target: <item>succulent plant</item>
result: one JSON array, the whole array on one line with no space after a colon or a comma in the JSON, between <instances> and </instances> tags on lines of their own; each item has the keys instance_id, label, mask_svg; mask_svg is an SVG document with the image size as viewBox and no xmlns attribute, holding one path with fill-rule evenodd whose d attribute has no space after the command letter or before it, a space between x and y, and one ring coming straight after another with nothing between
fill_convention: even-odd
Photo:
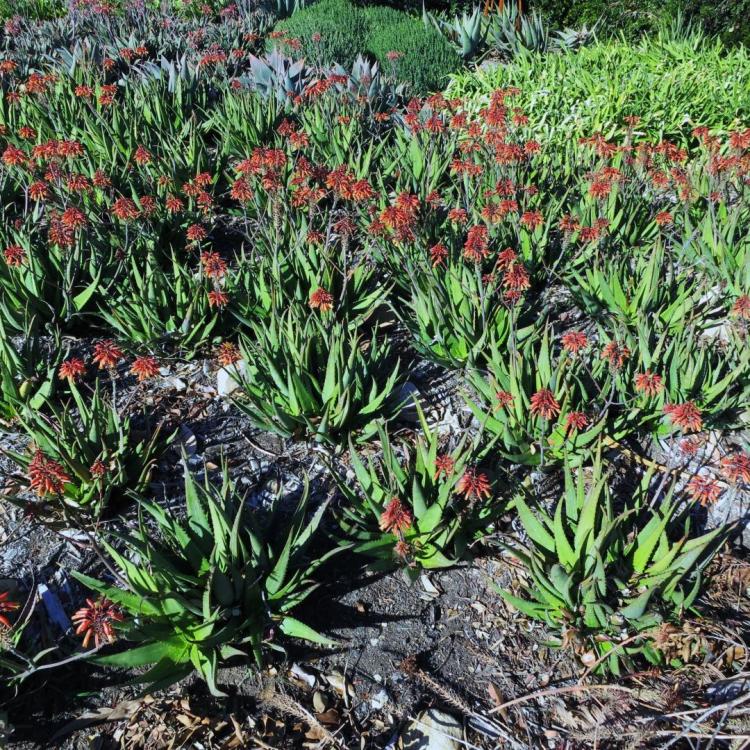
<instances>
[{"instance_id":1,"label":"succulent plant","mask_svg":"<svg viewBox=\"0 0 750 750\"><path fill-rule=\"evenodd\" d=\"M274 97L279 103L290 104L294 98L302 93L312 78L312 72L306 65L304 60L295 61L275 50L263 58L250 55L250 73L239 78L240 83L260 94L263 99Z\"/></svg>"},{"instance_id":2,"label":"succulent plant","mask_svg":"<svg viewBox=\"0 0 750 750\"><path fill-rule=\"evenodd\" d=\"M450 21L445 20L429 12L423 6L423 20L426 25L432 25L451 42L455 45L461 56L465 60L471 60L478 54L485 42L489 28L479 6L475 6L471 14L464 11L461 16L457 16Z\"/></svg>"},{"instance_id":3,"label":"succulent plant","mask_svg":"<svg viewBox=\"0 0 750 750\"><path fill-rule=\"evenodd\" d=\"M502 12L493 16L489 26L489 36L492 41L492 46L504 55L512 58L526 51L541 53L549 51L551 45L549 28L543 18L537 12L520 16L515 5L509 4L504 7Z\"/></svg>"}]
</instances>

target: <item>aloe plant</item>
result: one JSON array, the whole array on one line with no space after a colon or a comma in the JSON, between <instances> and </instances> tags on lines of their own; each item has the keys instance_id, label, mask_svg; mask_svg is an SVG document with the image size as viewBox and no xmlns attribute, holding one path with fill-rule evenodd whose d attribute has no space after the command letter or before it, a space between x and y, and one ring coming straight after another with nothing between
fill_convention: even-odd
<instances>
[{"instance_id":1,"label":"aloe plant","mask_svg":"<svg viewBox=\"0 0 750 750\"><path fill-rule=\"evenodd\" d=\"M240 390L232 402L258 426L286 437L305 438L336 446L354 432L362 442L373 436L377 430L376 418L394 419L404 405L398 387L404 380L399 363L393 356L391 344L374 329L369 338L364 338L361 327L351 329L343 322L323 320L325 313L310 315L297 305L292 305L285 315L272 315L267 321L251 324L253 339L243 335L241 346L245 363L244 369L234 365Z\"/></svg>"},{"instance_id":2,"label":"aloe plant","mask_svg":"<svg viewBox=\"0 0 750 750\"><path fill-rule=\"evenodd\" d=\"M185 469L186 517L178 519L155 503L142 502L139 526L129 535L115 535L103 545L119 578L117 586L74 571L75 578L119 607L122 615L113 625L125 648L119 653L94 659L101 665L131 668L153 665L136 679L150 690L166 687L196 670L214 695L224 695L217 686L217 669L228 659L243 659L261 667L271 649L280 649L278 634L333 646L332 642L290 614L316 587L311 575L332 553L309 558L306 551L322 520L327 505L321 504L307 521L309 487L307 483L292 516L283 518L278 505L261 519L248 511L246 498L236 492L224 469L221 487L199 481ZM145 515L155 523L160 533L156 538L146 524Z\"/></svg>"},{"instance_id":3,"label":"aloe plant","mask_svg":"<svg viewBox=\"0 0 750 750\"><path fill-rule=\"evenodd\" d=\"M9 500L27 509L35 509L39 517L55 525L61 522L85 525L97 521L108 508L110 499L130 491L142 491L146 488L157 458L175 436L161 434L161 424L138 433L129 414L125 414L103 394L98 379L89 394L82 393L74 382L69 382L71 398L46 401L46 413L28 404L23 404L17 420L31 441L30 452L6 451L7 455L25 472L24 484L39 495L40 502L35 504L20 496L8 496Z\"/></svg>"},{"instance_id":4,"label":"aloe plant","mask_svg":"<svg viewBox=\"0 0 750 750\"><path fill-rule=\"evenodd\" d=\"M399 566L412 581L421 570L451 566L465 553L474 529L487 524L489 499L484 496L476 507L469 508L456 489L471 457L472 447L465 434L462 439L441 447L442 442L437 432L428 425L422 409L416 405L421 430L414 445L392 441L383 425L379 425L378 432L382 454L365 462L350 443L351 467L356 475L353 483L332 466L331 473L344 499L337 513L342 535L339 544L373 560L369 567L376 571Z\"/></svg>"},{"instance_id":5,"label":"aloe plant","mask_svg":"<svg viewBox=\"0 0 750 750\"><path fill-rule=\"evenodd\" d=\"M559 633L556 645L573 648L587 665L601 672L620 673L622 667L634 668L638 654L656 664L664 661L653 643L654 630L663 623L677 622L693 609L704 583L703 572L726 539L727 529L718 528L693 538L688 510L670 487L663 497L651 498L652 471L644 476L631 500L623 510L615 510L598 451L591 471L565 469L565 492L550 512L531 507L521 495L516 499L516 508L528 541L525 545L511 544L506 548L522 562L528 576L520 596L503 589L497 590L509 604Z\"/></svg>"}]
</instances>

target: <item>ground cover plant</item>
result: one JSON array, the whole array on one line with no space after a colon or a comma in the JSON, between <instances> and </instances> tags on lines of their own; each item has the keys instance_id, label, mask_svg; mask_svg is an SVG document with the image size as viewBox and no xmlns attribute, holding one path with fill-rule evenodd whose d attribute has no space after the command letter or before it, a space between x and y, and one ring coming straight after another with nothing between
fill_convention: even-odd
<instances>
[{"instance_id":1,"label":"ground cover plant","mask_svg":"<svg viewBox=\"0 0 750 750\"><path fill-rule=\"evenodd\" d=\"M322 0L316 3L32 3L7 19L0 40L0 733L13 746L81 746L95 733L101 746L300 746L391 747L425 737L429 722L452 725L453 746L663 747L745 740L748 571L744 507L750 487L750 126L747 53L681 24L629 43L584 29L550 29L543 17L514 9L416 12Z\"/></svg>"}]
</instances>

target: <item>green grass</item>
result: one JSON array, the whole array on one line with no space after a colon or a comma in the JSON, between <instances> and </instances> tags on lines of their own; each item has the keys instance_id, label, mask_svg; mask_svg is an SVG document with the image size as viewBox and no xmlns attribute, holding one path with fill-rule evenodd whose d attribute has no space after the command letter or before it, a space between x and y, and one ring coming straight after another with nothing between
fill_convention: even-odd
<instances>
[{"instance_id":1,"label":"green grass","mask_svg":"<svg viewBox=\"0 0 750 750\"><path fill-rule=\"evenodd\" d=\"M542 137L562 140L602 132L606 135L622 126L624 115L639 115L642 119L638 129L654 137L664 136L684 143L695 125L730 127L733 123L750 121L750 57L745 47L726 49L720 42L672 41L657 37L646 39L635 45L622 41L606 42L585 48L576 53L522 56L509 64L474 72L469 71L453 76L447 95L469 97L480 106L494 89L510 86L520 87L522 94L513 101L528 113L531 127Z\"/></svg>"}]
</instances>

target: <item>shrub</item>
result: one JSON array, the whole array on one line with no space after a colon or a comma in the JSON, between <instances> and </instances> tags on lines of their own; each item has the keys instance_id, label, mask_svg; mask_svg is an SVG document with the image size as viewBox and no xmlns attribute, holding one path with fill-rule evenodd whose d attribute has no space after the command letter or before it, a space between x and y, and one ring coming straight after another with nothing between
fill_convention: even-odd
<instances>
[{"instance_id":1,"label":"shrub","mask_svg":"<svg viewBox=\"0 0 750 750\"><path fill-rule=\"evenodd\" d=\"M477 108L484 105L492 91L505 87L517 87L522 91L513 103L532 114L531 135L547 143L568 143L596 132L608 132L621 123L626 115L640 115L638 130L648 137L675 140L680 146L692 142L691 131L696 124L717 123L727 126L737 119L743 121L750 117L750 91L746 84L750 63L747 51L741 47L729 51L719 42L703 44L698 51L688 42L658 42L650 38L635 46L621 41L593 45L572 53L519 58L508 64L474 72L463 72L454 78L446 94L447 98L469 96Z\"/></svg>"},{"instance_id":2,"label":"shrub","mask_svg":"<svg viewBox=\"0 0 750 750\"><path fill-rule=\"evenodd\" d=\"M434 28L425 26L421 20L413 18L406 18L400 22L373 31L368 41L368 50L387 70L392 67L397 78L408 85L414 93L423 93L440 88L446 81L449 75L460 68L461 62L459 55L446 39ZM388 59L391 52L397 52L401 54L393 63Z\"/></svg>"},{"instance_id":3,"label":"shrub","mask_svg":"<svg viewBox=\"0 0 750 750\"><path fill-rule=\"evenodd\" d=\"M629 37L634 37L643 32L655 29L661 21L670 17L675 9L670 2L656 4L647 0L574 0L570 2L562 3L557 0L532 0L531 8L541 13L554 28L573 27L592 24L601 19L601 29L615 29Z\"/></svg>"},{"instance_id":4,"label":"shrub","mask_svg":"<svg viewBox=\"0 0 750 750\"><path fill-rule=\"evenodd\" d=\"M15 16L20 16L35 20L46 20L60 17L64 15L65 11L65 3L60 0L0 0L0 19L9 18Z\"/></svg>"},{"instance_id":5,"label":"shrub","mask_svg":"<svg viewBox=\"0 0 750 750\"><path fill-rule=\"evenodd\" d=\"M392 7L376 5L378 6L366 6L360 10L367 22L369 32L372 33L382 28L400 23L406 16L403 12Z\"/></svg>"},{"instance_id":6,"label":"shrub","mask_svg":"<svg viewBox=\"0 0 750 750\"><path fill-rule=\"evenodd\" d=\"M274 31L283 33L285 38L298 40L301 46L298 54L311 63L320 64L329 64L335 62L347 67L353 64L357 56L365 50L368 30L367 19L360 10L345 0L320 0L320 1L294 14L289 18L277 24ZM274 44L284 49L288 46L277 40Z\"/></svg>"},{"instance_id":7,"label":"shrub","mask_svg":"<svg viewBox=\"0 0 750 750\"><path fill-rule=\"evenodd\" d=\"M662 24L675 20L681 12L686 20L699 23L707 33L721 37L725 42L747 44L750 40L750 25L746 20L750 11L750 0L671 0L658 4L645 0L574 0L564 3L554 0L531 0L531 9L540 12L551 25L556 28L590 25L601 18L600 30L614 29L629 38L658 29Z\"/></svg>"}]
</instances>

